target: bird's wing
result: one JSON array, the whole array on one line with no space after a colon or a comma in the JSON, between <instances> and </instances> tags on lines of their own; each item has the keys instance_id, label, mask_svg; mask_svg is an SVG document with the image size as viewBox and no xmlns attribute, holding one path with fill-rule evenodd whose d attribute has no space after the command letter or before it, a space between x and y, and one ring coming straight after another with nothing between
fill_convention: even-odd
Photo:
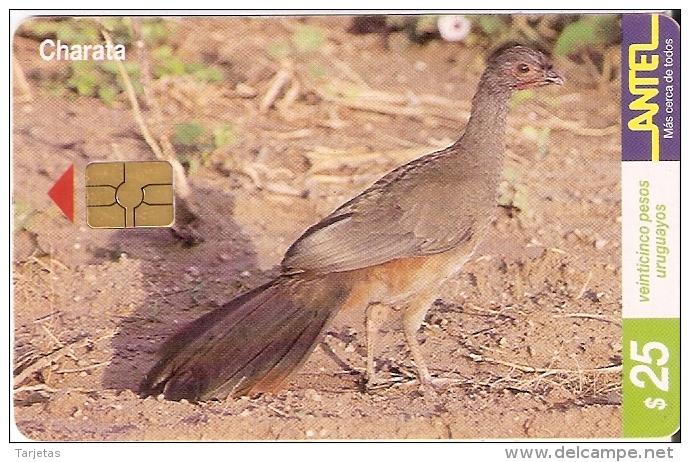
<instances>
[{"instance_id":1,"label":"bird's wing","mask_svg":"<svg viewBox=\"0 0 690 462\"><path fill-rule=\"evenodd\" d=\"M281 264L285 272L311 271L324 273L346 271L372 266L396 259L434 254L449 250L470 239L474 234L477 207L476 200L469 198L468 181L458 181L459 172L443 171L443 150L421 158L391 172L358 196L343 205L321 221L307 230L288 250ZM442 157L434 162L428 161Z\"/></svg>"}]
</instances>

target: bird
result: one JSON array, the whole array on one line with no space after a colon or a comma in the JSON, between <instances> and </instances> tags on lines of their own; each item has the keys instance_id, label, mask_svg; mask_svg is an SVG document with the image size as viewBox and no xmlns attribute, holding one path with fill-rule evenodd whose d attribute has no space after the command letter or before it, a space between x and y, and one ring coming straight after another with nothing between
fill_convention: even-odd
<instances>
[{"instance_id":1,"label":"bird","mask_svg":"<svg viewBox=\"0 0 690 462\"><path fill-rule=\"evenodd\" d=\"M339 311L360 308L365 310L367 356L366 377L368 384L376 382L374 354L378 320L388 307L401 311L403 331L422 391L437 388L437 380L430 373L416 335L442 284L463 268L488 230L496 211L506 140L506 122L511 95L517 91L553 84L563 85L564 81L544 54L526 46L511 45L499 49L489 57L473 98L469 120L460 139L446 148L423 156L393 170L307 230L288 248L281 263L281 273L273 280L243 294L186 325L163 344L157 355L157 360L141 382L139 389L141 397L163 395L167 400L196 402L280 391L291 374L303 364L320 341L331 320Z\"/></svg>"}]
</instances>

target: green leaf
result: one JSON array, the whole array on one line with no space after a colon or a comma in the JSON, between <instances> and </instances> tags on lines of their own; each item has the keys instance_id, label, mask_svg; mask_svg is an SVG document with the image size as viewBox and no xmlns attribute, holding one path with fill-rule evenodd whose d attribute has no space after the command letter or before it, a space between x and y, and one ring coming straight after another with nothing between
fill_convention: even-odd
<instances>
[{"instance_id":1,"label":"green leaf","mask_svg":"<svg viewBox=\"0 0 690 462\"><path fill-rule=\"evenodd\" d=\"M171 45L162 45L152 50L152 54L154 58L160 59L162 60L170 58L173 56L173 51Z\"/></svg>"},{"instance_id":2,"label":"green leaf","mask_svg":"<svg viewBox=\"0 0 690 462\"><path fill-rule=\"evenodd\" d=\"M292 37L292 41L297 50L304 52L312 52L318 50L324 41L324 36L318 28L311 26L300 26L294 33Z\"/></svg>"},{"instance_id":3,"label":"green leaf","mask_svg":"<svg viewBox=\"0 0 690 462\"><path fill-rule=\"evenodd\" d=\"M143 88L138 78L130 79L130 81L135 93L135 94L139 94L143 93ZM121 91L126 90L126 84L122 78L119 74L115 76L115 80L117 83Z\"/></svg>"},{"instance_id":4,"label":"green leaf","mask_svg":"<svg viewBox=\"0 0 690 462\"><path fill-rule=\"evenodd\" d=\"M186 73L186 69L184 63L174 55L173 49L168 45L161 45L153 50L152 53L157 62L153 69L154 75L158 78L170 75L182 75Z\"/></svg>"},{"instance_id":5,"label":"green leaf","mask_svg":"<svg viewBox=\"0 0 690 462\"><path fill-rule=\"evenodd\" d=\"M152 44L155 43L160 43L164 41L168 38L169 34L168 28L166 27L166 23L160 20L154 20L152 21L143 21L141 26L143 39L148 43Z\"/></svg>"},{"instance_id":6,"label":"green leaf","mask_svg":"<svg viewBox=\"0 0 690 462\"><path fill-rule=\"evenodd\" d=\"M119 69L116 62L114 61L104 61L101 65L101 69L106 72L113 75L118 75L119 73Z\"/></svg>"},{"instance_id":7,"label":"green leaf","mask_svg":"<svg viewBox=\"0 0 690 462\"><path fill-rule=\"evenodd\" d=\"M192 63L185 66L185 69L186 73L190 73L191 74L201 71L204 69L204 65L202 63L196 62L197 63Z\"/></svg>"},{"instance_id":8,"label":"green leaf","mask_svg":"<svg viewBox=\"0 0 690 462\"><path fill-rule=\"evenodd\" d=\"M42 18L32 18L23 23L22 26L32 31L34 35L41 37L51 34L55 34L56 28L56 23L52 21L47 21Z\"/></svg>"},{"instance_id":9,"label":"green leaf","mask_svg":"<svg viewBox=\"0 0 690 462\"><path fill-rule=\"evenodd\" d=\"M619 41L620 28L617 19L615 15L583 15L582 18L566 26L559 36L554 48L554 54L562 56L588 47L594 45L605 45Z\"/></svg>"},{"instance_id":10,"label":"green leaf","mask_svg":"<svg viewBox=\"0 0 690 462\"><path fill-rule=\"evenodd\" d=\"M535 94L533 90L524 90L513 93L510 100L510 108L512 109L518 106L522 102L533 98Z\"/></svg>"},{"instance_id":11,"label":"green leaf","mask_svg":"<svg viewBox=\"0 0 690 462\"><path fill-rule=\"evenodd\" d=\"M550 128L545 126L540 132L537 141L540 156L545 156L548 152L548 144L550 137Z\"/></svg>"},{"instance_id":12,"label":"green leaf","mask_svg":"<svg viewBox=\"0 0 690 462\"><path fill-rule=\"evenodd\" d=\"M14 232L18 231L22 229L29 231L30 225L30 221L34 215L36 215L38 212L30 203L19 200L16 200L14 204Z\"/></svg>"},{"instance_id":13,"label":"green leaf","mask_svg":"<svg viewBox=\"0 0 690 462\"><path fill-rule=\"evenodd\" d=\"M559 37L554 48L555 55L565 55L582 48L593 43L597 40L595 36L597 28L594 22L586 20L580 20L565 27Z\"/></svg>"},{"instance_id":14,"label":"green leaf","mask_svg":"<svg viewBox=\"0 0 690 462\"><path fill-rule=\"evenodd\" d=\"M92 70L88 70L77 73L68 79L67 83L69 87L74 88L79 96L88 96L94 94L99 78L98 74Z\"/></svg>"},{"instance_id":15,"label":"green leaf","mask_svg":"<svg viewBox=\"0 0 690 462\"><path fill-rule=\"evenodd\" d=\"M326 74L324 68L318 64L314 63L311 63L308 67L307 71L312 78L319 79L323 78Z\"/></svg>"},{"instance_id":16,"label":"green leaf","mask_svg":"<svg viewBox=\"0 0 690 462\"><path fill-rule=\"evenodd\" d=\"M214 141L214 145L216 149L221 148L231 143L237 142L237 137L234 133L233 125L227 124L214 130L213 135Z\"/></svg>"},{"instance_id":17,"label":"green leaf","mask_svg":"<svg viewBox=\"0 0 690 462\"><path fill-rule=\"evenodd\" d=\"M72 72L72 75L76 75L80 72L84 72L90 70L94 68L94 64L90 61L73 61L69 64Z\"/></svg>"},{"instance_id":18,"label":"green leaf","mask_svg":"<svg viewBox=\"0 0 690 462\"><path fill-rule=\"evenodd\" d=\"M132 77L139 77L140 73L140 68L138 63L129 61L122 62L126 72ZM117 76L119 75L119 67L115 61L104 61L100 66L102 70L112 75Z\"/></svg>"},{"instance_id":19,"label":"green leaf","mask_svg":"<svg viewBox=\"0 0 690 462\"><path fill-rule=\"evenodd\" d=\"M267 46L267 53L271 59L280 59L286 57L290 55L292 51L289 44L285 42L280 42Z\"/></svg>"},{"instance_id":20,"label":"green leaf","mask_svg":"<svg viewBox=\"0 0 690 462\"><path fill-rule=\"evenodd\" d=\"M66 21L59 23L56 28L56 37L67 45L82 44L94 44L103 42L98 25L94 21L86 19L75 19Z\"/></svg>"},{"instance_id":21,"label":"green leaf","mask_svg":"<svg viewBox=\"0 0 690 462\"><path fill-rule=\"evenodd\" d=\"M515 182L518 181L519 176L516 170L511 168L506 168L503 173L503 178L511 182Z\"/></svg>"},{"instance_id":22,"label":"green leaf","mask_svg":"<svg viewBox=\"0 0 690 462\"><path fill-rule=\"evenodd\" d=\"M198 139L205 131L197 121L192 121L192 122L175 125L175 134L173 138L173 143L182 144L188 146L194 145Z\"/></svg>"},{"instance_id":23,"label":"green leaf","mask_svg":"<svg viewBox=\"0 0 690 462\"><path fill-rule=\"evenodd\" d=\"M52 80L47 80L44 85L44 89L48 94L52 96L59 97L65 96L68 91L65 87L64 82Z\"/></svg>"},{"instance_id":24,"label":"green leaf","mask_svg":"<svg viewBox=\"0 0 690 462\"><path fill-rule=\"evenodd\" d=\"M478 16L478 22L480 27L485 34L490 35L500 32L506 28L504 21L500 18L496 16Z\"/></svg>"},{"instance_id":25,"label":"green leaf","mask_svg":"<svg viewBox=\"0 0 690 462\"><path fill-rule=\"evenodd\" d=\"M106 104L111 105L117 96L119 92L117 88L113 85L105 85L98 88L98 95L100 99L104 101Z\"/></svg>"},{"instance_id":26,"label":"green leaf","mask_svg":"<svg viewBox=\"0 0 690 462\"><path fill-rule=\"evenodd\" d=\"M522 127L521 132L525 137L535 142L538 138L538 130L533 126L531 125L527 125Z\"/></svg>"},{"instance_id":27,"label":"green leaf","mask_svg":"<svg viewBox=\"0 0 690 462\"><path fill-rule=\"evenodd\" d=\"M185 68L184 64L179 59L171 58L166 61L160 65L154 66L154 75L158 78L165 76L174 75L185 75Z\"/></svg>"},{"instance_id":28,"label":"green leaf","mask_svg":"<svg viewBox=\"0 0 690 462\"><path fill-rule=\"evenodd\" d=\"M131 44L133 39L131 27L131 22L129 18L107 17L98 19L98 27L100 33L100 28L104 28L109 31L114 44Z\"/></svg>"},{"instance_id":29,"label":"green leaf","mask_svg":"<svg viewBox=\"0 0 690 462\"><path fill-rule=\"evenodd\" d=\"M190 71L190 73L194 74L196 78L200 81L205 82L222 82L224 79L223 73L218 69L214 67L206 67L199 63L199 67L194 71Z\"/></svg>"}]
</instances>

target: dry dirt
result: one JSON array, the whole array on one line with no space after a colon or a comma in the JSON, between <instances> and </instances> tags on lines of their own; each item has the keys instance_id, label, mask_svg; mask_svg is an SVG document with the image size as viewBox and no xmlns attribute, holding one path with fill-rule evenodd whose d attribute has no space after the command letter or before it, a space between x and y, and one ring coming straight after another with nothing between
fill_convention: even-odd
<instances>
[{"instance_id":1,"label":"dry dirt","mask_svg":"<svg viewBox=\"0 0 690 462\"><path fill-rule=\"evenodd\" d=\"M86 225L83 169L89 162L154 159L124 94L110 107L97 98L52 97L43 84L63 71L67 64L40 61L37 39L16 36L13 49L32 93L15 86L13 138L15 399L14 420L20 432L31 440L135 440L537 438L612 438L621 436L621 329L619 81L606 82L581 65L562 59L555 62L568 84L541 89L515 101L509 120L506 193L518 191L520 209L499 207L489 235L465 270L446 285L418 334L433 374L453 381L438 394L420 394L395 311L383 327L376 366L387 382L365 393L361 380L366 355L362 313L337 318L320 345L284 391L255 398L196 404L137 397L136 388L162 341L180 326L275 275L282 253L305 229L398 164L451 143L462 131L486 50L437 41L424 45L401 45L393 40L386 49L380 36L348 34L349 17L298 19L173 19L177 32L169 42L190 60L221 65L225 79L220 83L201 83L184 76L154 81L152 89L164 115L166 136L172 136L174 124L195 120L209 129L231 123L238 140L212 152L189 176L201 216L199 231L206 241L188 247L167 229L93 230ZM294 52L282 63L266 56L268 45L289 39L303 22L320 28L326 39L317 52ZM71 224L45 194L71 163L75 165L76 223ZM261 103L281 67L293 76L272 106L261 112ZM315 64L326 71L321 78L311 76ZM135 50L128 50L128 59L138 60ZM363 89L380 98L372 103Z\"/></svg>"}]
</instances>

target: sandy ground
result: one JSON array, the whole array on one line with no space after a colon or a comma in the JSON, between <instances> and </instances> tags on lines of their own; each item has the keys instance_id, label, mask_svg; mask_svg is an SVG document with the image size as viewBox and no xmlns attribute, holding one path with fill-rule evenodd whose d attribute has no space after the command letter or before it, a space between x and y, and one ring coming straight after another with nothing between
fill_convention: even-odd
<instances>
[{"instance_id":1,"label":"sandy ground","mask_svg":"<svg viewBox=\"0 0 690 462\"><path fill-rule=\"evenodd\" d=\"M31 90L31 98L15 88L13 169L15 217L14 242L15 425L23 435L33 440L142 440L536 438L610 438L621 436L621 328L619 82L604 82L585 67L564 59L555 62L568 81L566 86L536 90L513 104L509 122L505 193L520 209L499 207L488 237L462 273L445 285L418 334L433 374L452 380L446 391L420 394L396 311L383 326L376 367L387 382L366 392L361 384L366 354L362 312L338 317L315 352L283 391L254 398L195 404L137 397L136 388L163 340L180 326L275 275L283 252L307 227L397 165L453 142L462 131L486 50L452 43L384 47L380 36L348 34L349 17L305 19L178 19L170 43L191 61L218 64L225 71L222 83L201 83L184 76L155 81L152 88L165 118L164 133L171 137L174 125L195 120L209 129L231 123L237 140L210 153L188 174L200 212L203 243L188 247L165 229L131 230L92 230L86 225L83 171L88 162L154 159L123 94L111 106L98 99L57 96L46 89L46 82L65 72L66 64L42 62L35 37L15 36L14 51ZM320 28L326 39L316 52L295 52L281 62L266 56L269 45L286 42L303 23ZM45 194L71 163L76 167L76 220L71 224ZM261 112L261 103L281 67L293 77L272 106ZM373 105L351 96L355 90L379 95ZM318 78L309 73L316 65L325 72Z\"/></svg>"}]
</instances>

